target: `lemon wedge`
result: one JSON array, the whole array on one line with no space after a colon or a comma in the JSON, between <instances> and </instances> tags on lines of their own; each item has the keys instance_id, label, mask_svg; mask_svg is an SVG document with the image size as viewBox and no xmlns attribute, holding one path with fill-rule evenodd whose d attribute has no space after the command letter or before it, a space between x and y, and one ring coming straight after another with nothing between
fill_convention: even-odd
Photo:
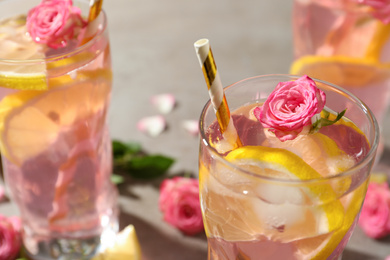
<instances>
[{"instance_id":1,"label":"lemon wedge","mask_svg":"<svg viewBox=\"0 0 390 260\"><path fill-rule=\"evenodd\" d=\"M124 230L117 234L114 245L108 248L103 252L91 259L94 260L138 260L142 259L141 248L138 241L135 229L133 225L128 225Z\"/></svg>"},{"instance_id":2,"label":"lemon wedge","mask_svg":"<svg viewBox=\"0 0 390 260\"><path fill-rule=\"evenodd\" d=\"M337 85L348 87L364 87L369 83L382 81L390 76L390 64L383 64L373 59L356 58L344 56L337 56L327 57L323 56L307 55L309 56L304 56L298 59L291 65L290 74L299 75L307 75L311 77L331 82Z\"/></svg>"},{"instance_id":3,"label":"lemon wedge","mask_svg":"<svg viewBox=\"0 0 390 260\"><path fill-rule=\"evenodd\" d=\"M43 152L58 139L59 131L66 130L75 123L92 117L107 104L111 87L111 70L97 70L91 71L78 72L73 80L69 75L53 79L51 82L51 91L21 91L7 95L0 103L0 146L1 152L4 156L15 164L20 165L25 161Z\"/></svg>"}]
</instances>

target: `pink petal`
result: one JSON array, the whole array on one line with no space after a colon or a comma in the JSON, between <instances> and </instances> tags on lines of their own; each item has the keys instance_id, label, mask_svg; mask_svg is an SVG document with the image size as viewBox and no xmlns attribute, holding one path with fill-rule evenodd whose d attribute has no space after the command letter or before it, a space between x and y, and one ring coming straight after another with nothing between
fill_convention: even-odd
<instances>
[{"instance_id":1,"label":"pink petal","mask_svg":"<svg viewBox=\"0 0 390 260\"><path fill-rule=\"evenodd\" d=\"M165 114L166 114L170 113L173 109L176 103L175 98L172 94L159 94L161 95L156 95L151 97L151 103L157 108L160 113Z\"/></svg>"},{"instance_id":2,"label":"pink petal","mask_svg":"<svg viewBox=\"0 0 390 260\"><path fill-rule=\"evenodd\" d=\"M138 130L149 135L153 137L155 137L162 133L165 130L166 126L166 122L163 116L152 116L150 117L145 117L140 120L137 124L137 126Z\"/></svg>"},{"instance_id":3,"label":"pink petal","mask_svg":"<svg viewBox=\"0 0 390 260\"><path fill-rule=\"evenodd\" d=\"M197 120L186 120L182 122L182 124L183 128L189 133L194 136L197 136L199 133L199 124Z\"/></svg>"}]
</instances>

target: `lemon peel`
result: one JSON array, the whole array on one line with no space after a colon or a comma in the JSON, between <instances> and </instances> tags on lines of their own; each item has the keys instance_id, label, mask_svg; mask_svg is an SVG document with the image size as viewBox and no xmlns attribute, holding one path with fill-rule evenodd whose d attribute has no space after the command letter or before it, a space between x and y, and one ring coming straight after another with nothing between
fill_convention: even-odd
<instances>
[{"instance_id":1,"label":"lemon peel","mask_svg":"<svg viewBox=\"0 0 390 260\"><path fill-rule=\"evenodd\" d=\"M364 199L367 187L367 179L357 188L353 191L346 207L344 220L341 228L336 231L329 237L324 240L320 246L320 250L315 251L305 255L305 259L316 260L320 260L327 259L334 251L338 246L353 224L359 212ZM303 247L302 242L298 241L296 244L298 248Z\"/></svg>"},{"instance_id":2,"label":"lemon peel","mask_svg":"<svg viewBox=\"0 0 390 260\"><path fill-rule=\"evenodd\" d=\"M122 231L116 235L114 245L108 248L103 252L96 256L91 259L94 260L124 260L122 259L131 260L141 260L142 258L141 248L137 237L135 229L133 225L129 225Z\"/></svg>"},{"instance_id":3,"label":"lemon peel","mask_svg":"<svg viewBox=\"0 0 390 260\"><path fill-rule=\"evenodd\" d=\"M274 148L263 146L247 146L238 148L229 153L226 157L226 161L232 161L236 162L239 160L256 160L262 162L273 169L286 170L291 173L296 177L301 180L308 180L312 179L321 178L322 176L305 162L304 160L295 154L287 150L278 148Z\"/></svg>"},{"instance_id":4,"label":"lemon peel","mask_svg":"<svg viewBox=\"0 0 390 260\"><path fill-rule=\"evenodd\" d=\"M15 74L5 74L1 75L2 72L0 72L0 86L2 87L21 90L45 90L48 88L47 79L45 74L32 75L20 74L21 75Z\"/></svg>"}]
</instances>

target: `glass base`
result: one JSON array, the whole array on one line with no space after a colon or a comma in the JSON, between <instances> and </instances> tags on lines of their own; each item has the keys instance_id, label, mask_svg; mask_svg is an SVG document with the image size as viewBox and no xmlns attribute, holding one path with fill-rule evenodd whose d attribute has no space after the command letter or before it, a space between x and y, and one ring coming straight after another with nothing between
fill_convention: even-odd
<instances>
[{"instance_id":1,"label":"glass base","mask_svg":"<svg viewBox=\"0 0 390 260\"><path fill-rule=\"evenodd\" d=\"M37 241L30 237L23 237L24 246L22 247L27 258L31 260L53 260L51 259L66 260L88 259L105 250L107 246L105 243L115 241L115 237L118 231L119 224L116 222L105 228L101 234L97 236L88 237L75 239L76 238L57 238L41 240Z\"/></svg>"}]
</instances>

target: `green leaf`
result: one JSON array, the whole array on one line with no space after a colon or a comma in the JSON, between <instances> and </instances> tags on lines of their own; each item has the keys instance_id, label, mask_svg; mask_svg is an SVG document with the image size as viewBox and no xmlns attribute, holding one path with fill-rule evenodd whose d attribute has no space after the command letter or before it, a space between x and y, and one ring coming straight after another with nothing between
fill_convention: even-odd
<instances>
[{"instance_id":1,"label":"green leaf","mask_svg":"<svg viewBox=\"0 0 390 260\"><path fill-rule=\"evenodd\" d=\"M131 154L135 154L141 151L141 147L139 143L124 143L118 140L113 140L112 143L113 153L114 159L119 158L126 155Z\"/></svg>"},{"instance_id":2,"label":"green leaf","mask_svg":"<svg viewBox=\"0 0 390 260\"><path fill-rule=\"evenodd\" d=\"M118 185L124 182L124 177L120 175L114 174L112 174L110 178L112 183L115 185Z\"/></svg>"},{"instance_id":3,"label":"green leaf","mask_svg":"<svg viewBox=\"0 0 390 260\"><path fill-rule=\"evenodd\" d=\"M161 155L148 155L142 151L140 144L136 143L124 143L117 140L113 140L112 143L113 148L114 166L115 171L123 171L132 176L136 178L144 178L142 179L158 177L164 174L174 162L172 158ZM113 175L112 179L113 183L118 184L123 182L123 178L121 179Z\"/></svg>"},{"instance_id":4,"label":"green leaf","mask_svg":"<svg viewBox=\"0 0 390 260\"><path fill-rule=\"evenodd\" d=\"M333 124L340 120L344 115L346 111L346 109L341 112L337 114L337 116L335 120L331 120L323 118L321 120L321 127L326 126L332 125Z\"/></svg>"},{"instance_id":5,"label":"green leaf","mask_svg":"<svg viewBox=\"0 0 390 260\"><path fill-rule=\"evenodd\" d=\"M324 117L322 117L314 123L312 125L309 133L314 133L318 131L319 131L320 128L331 125L335 123L341 119L344 115L346 111L346 109L341 112L337 114L337 116L334 120L330 120L328 119L330 114L328 111L324 110L323 109Z\"/></svg>"},{"instance_id":6,"label":"green leaf","mask_svg":"<svg viewBox=\"0 0 390 260\"><path fill-rule=\"evenodd\" d=\"M128 163L126 168L129 170L129 174L137 178L141 178L145 179L158 177L164 174L170 167L174 162L172 158L160 155L148 155L140 157L135 157L130 161Z\"/></svg>"}]
</instances>

